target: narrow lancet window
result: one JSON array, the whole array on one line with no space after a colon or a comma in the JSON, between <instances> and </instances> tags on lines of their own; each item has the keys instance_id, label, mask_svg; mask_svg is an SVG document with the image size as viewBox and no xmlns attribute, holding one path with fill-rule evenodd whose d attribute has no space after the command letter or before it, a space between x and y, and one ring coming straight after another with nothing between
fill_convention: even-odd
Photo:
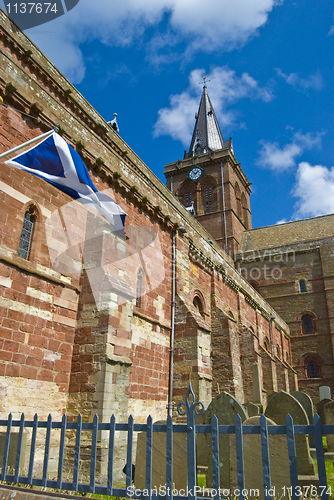
<instances>
[{"instance_id":1,"label":"narrow lancet window","mask_svg":"<svg viewBox=\"0 0 334 500\"><path fill-rule=\"evenodd\" d=\"M212 188L211 186L207 186L205 189L205 213L212 213Z\"/></svg>"},{"instance_id":2,"label":"narrow lancet window","mask_svg":"<svg viewBox=\"0 0 334 500\"><path fill-rule=\"evenodd\" d=\"M136 291L136 307L140 308L142 305L143 284L143 271L144 270L140 269L137 276Z\"/></svg>"},{"instance_id":3,"label":"narrow lancet window","mask_svg":"<svg viewBox=\"0 0 334 500\"><path fill-rule=\"evenodd\" d=\"M34 226L36 219L35 215L32 212L32 210L28 210L25 214L23 224L23 226L20 239L18 252L18 256L28 260L31 245L34 228Z\"/></svg>"}]
</instances>

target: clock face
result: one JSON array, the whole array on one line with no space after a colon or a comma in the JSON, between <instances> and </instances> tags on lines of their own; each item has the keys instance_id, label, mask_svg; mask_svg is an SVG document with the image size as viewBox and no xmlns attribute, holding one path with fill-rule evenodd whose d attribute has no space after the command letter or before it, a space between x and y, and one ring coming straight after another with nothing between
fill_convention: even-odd
<instances>
[{"instance_id":1,"label":"clock face","mask_svg":"<svg viewBox=\"0 0 334 500\"><path fill-rule=\"evenodd\" d=\"M189 172L188 176L191 180L196 181L198 181L202 175L203 174L203 170L199 167L195 167Z\"/></svg>"}]
</instances>

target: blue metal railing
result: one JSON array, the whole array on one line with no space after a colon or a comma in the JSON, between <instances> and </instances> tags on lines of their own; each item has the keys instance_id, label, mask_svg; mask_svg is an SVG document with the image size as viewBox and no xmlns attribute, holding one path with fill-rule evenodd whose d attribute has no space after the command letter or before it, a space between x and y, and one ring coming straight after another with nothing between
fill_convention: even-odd
<instances>
[{"instance_id":1,"label":"blue metal railing","mask_svg":"<svg viewBox=\"0 0 334 500\"><path fill-rule=\"evenodd\" d=\"M196 400L190 384L184 403L178 405L178 414L187 416L187 423L175 425L169 415L166 424L153 424L152 417L148 416L146 424L135 424L131 415L127 424L116 423L114 414L108 423L99 423L97 414L92 423L84 423L80 414L75 422L68 422L65 414L60 422L53 422L50 414L46 422L40 422L36 413L33 421L26 421L23 413L20 420L13 420L11 413L7 420L0 420L0 426L7 428L0 477L1 481L60 489L65 490L144 499L178 500L202 498L198 496L196 460L196 434L211 434L212 442L212 498L218 500L222 497L220 489L219 435L235 435L238 494L239 500L246 500L243 443L243 435L250 434L260 435L261 446L264 495L265 500L273 500L270 494L271 484L269 449L269 435L286 435L289 460L291 486L286 488L292 500L297 500L299 497L295 435L313 434L315 438L316 454L318 466L319 486L316 494L324 500L328 500L328 494L324 452L322 439L323 435L334 434L334 425L321 425L320 417L316 414L311 425L293 425L293 420L289 414L286 419L286 425L267 425L267 418L262 414L260 418L260 425L242 425L241 417L237 415L234 425L218 425L218 419L214 414L210 425L195 425L195 414L199 415L204 412L204 405ZM173 437L174 433L185 433L187 437L187 466L188 488L187 495L173 494ZM152 462L153 432L166 433L166 494L161 494L152 487ZM131 490L131 495L128 494L132 484L132 466L133 440L135 432L146 432L146 440L145 491ZM114 486L115 437L118 431L127 432L126 477L125 488ZM98 431L109 431L109 439L107 475L106 485L96 484ZM91 431L89 481L85 483L79 482L80 451L83 431ZM75 432L75 441L72 474L72 481L64 481L63 476L65 456L65 437L68 430ZM57 479L48 479L48 471L50 456L51 433L55 429L60 430ZM33 477L34 464L37 450L36 443L38 429L46 429L44 444L44 451L42 477ZM28 469L27 475L20 475L20 469L24 429L32 428ZM15 471L8 471L8 457L12 430L19 427L18 434L15 467ZM195 410L200 405L199 411Z\"/></svg>"}]
</instances>

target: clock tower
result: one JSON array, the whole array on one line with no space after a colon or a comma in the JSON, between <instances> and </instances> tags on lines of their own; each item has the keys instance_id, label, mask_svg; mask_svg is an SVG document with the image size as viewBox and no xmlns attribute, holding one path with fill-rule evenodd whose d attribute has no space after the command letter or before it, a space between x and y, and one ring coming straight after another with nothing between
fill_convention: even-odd
<instances>
[{"instance_id":1,"label":"clock tower","mask_svg":"<svg viewBox=\"0 0 334 500\"><path fill-rule=\"evenodd\" d=\"M251 228L251 216L249 198L251 192L248 180L235 157L231 138L224 141L211 101L208 94L205 83L198 111L195 116L196 121L189 151L184 153L184 159L165 165L165 174L168 188L185 206L189 211L204 227L224 250L228 252L232 257L237 253L243 232Z\"/></svg>"}]
</instances>

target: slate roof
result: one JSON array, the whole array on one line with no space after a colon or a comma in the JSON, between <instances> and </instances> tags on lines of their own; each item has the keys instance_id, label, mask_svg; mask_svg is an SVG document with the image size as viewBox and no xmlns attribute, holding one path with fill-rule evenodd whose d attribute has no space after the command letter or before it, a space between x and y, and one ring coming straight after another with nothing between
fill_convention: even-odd
<instances>
[{"instance_id":1,"label":"slate roof","mask_svg":"<svg viewBox=\"0 0 334 500\"><path fill-rule=\"evenodd\" d=\"M206 153L210 151L229 148L233 151L232 144L232 140L224 141L212 104L208 94L206 85L204 85L198 112L195 116L196 121L192 138L189 150L189 152L185 154L185 159L194 156Z\"/></svg>"}]
</instances>

